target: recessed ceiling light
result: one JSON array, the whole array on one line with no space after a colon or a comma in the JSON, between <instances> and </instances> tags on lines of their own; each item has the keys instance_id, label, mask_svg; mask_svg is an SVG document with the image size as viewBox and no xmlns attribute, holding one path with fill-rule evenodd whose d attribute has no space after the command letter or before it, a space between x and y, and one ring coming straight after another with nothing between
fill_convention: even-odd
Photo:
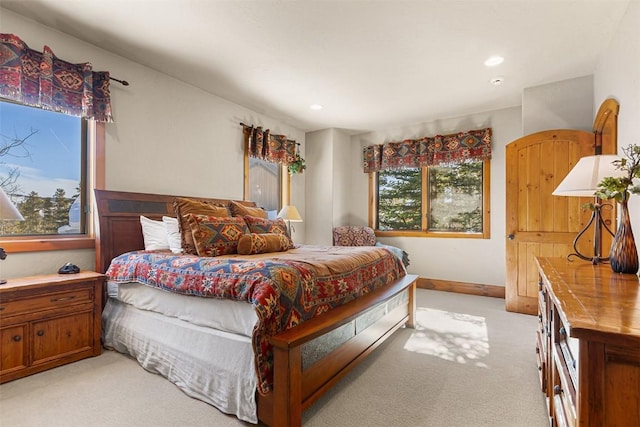
<instances>
[{"instance_id":1,"label":"recessed ceiling light","mask_svg":"<svg viewBox=\"0 0 640 427\"><path fill-rule=\"evenodd\" d=\"M323 108L323 106L319 104L313 104L308 107L312 110L316 110L316 111L324 109Z\"/></svg>"},{"instance_id":2,"label":"recessed ceiling light","mask_svg":"<svg viewBox=\"0 0 640 427\"><path fill-rule=\"evenodd\" d=\"M484 64L486 66L491 67L496 66L500 64L504 61L504 58L496 55L497 56L492 56L485 61Z\"/></svg>"},{"instance_id":3,"label":"recessed ceiling light","mask_svg":"<svg viewBox=\"0 0 640 427\"><path fill-rule=\"evenodd\" d=\"M491 79L490 80L491 84L498 86L502 84L504 80L504 77L500 76L498 76Z\"/></svg>"}]
</instances>

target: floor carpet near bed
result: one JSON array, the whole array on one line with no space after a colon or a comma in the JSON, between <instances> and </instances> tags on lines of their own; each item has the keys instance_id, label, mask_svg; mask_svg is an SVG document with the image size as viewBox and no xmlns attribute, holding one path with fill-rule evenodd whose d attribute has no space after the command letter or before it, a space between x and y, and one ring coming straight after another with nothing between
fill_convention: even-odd
<instances>
[{"instance_id":1,"label":"floor carpet near bed","mask_svg":"<svg viewBox=\"0 0 640 427\"><path fill-rule=\"evenodd\" d=\"M534 352L536 317L505 312L503 299L464 295L419 289L417 299L417 329L401 329L326 395L305 412L303 426L308 427L340 427L363 426L374 427L469 426L542 427L547 425L545 404L539 388ZM104 351L102 355L11 382L0 386L0 425L17 427L154 426L250 426L203 403L188 397L165 379L145 371L132 359L111 351Z\"/></svg>"}]
</instances>

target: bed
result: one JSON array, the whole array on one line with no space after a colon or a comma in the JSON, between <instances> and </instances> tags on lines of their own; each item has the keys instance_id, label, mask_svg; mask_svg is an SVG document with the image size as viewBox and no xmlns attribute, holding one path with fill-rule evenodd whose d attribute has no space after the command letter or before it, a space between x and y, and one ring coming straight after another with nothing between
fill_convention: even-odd
<instances>
[{"instance_id":1,"label":"bed","mask_svg":"<svg viewBox=\"0 0 640 427\"><path fill-rule=\"evenodd\" d=\"M103 311L103 342L104 346L134 356L144 368L163 375L187 393L245 421L273 426L300 426L303 412L396 330L414 325L416 276L407 274L401 262L390 252L379 248L314 247L303 245L276 254L234 255L206 258L161 251L145 251L139 216L159 220L164 216L174 216L173 202L177 196L95 190L98 219L96 237L97 270L111 274L105 297L106 304ZM328 270L333 270L334 260L345 255L350 262L357 262L341 280L331 279L331 292L320 292L329 282L306 261L310 258L325 259ZM258 289L247 277L262 276L267 266L274 276L269 283L284 280L278 287L279 302L272 304L270 293L254 298L237 297L239 290ZM309 315L285 305L282 294L306 292ZM210 281L184 279L194 268L207 270L201 274L213 275L226 286L210 286ZM359 281L357 296L326 297L345 286L343 282ZM173 275L178 289L167 292L158 276ZM226 206L232 202L224 199L192 198L199 201ZM217 298L229 290L229 278L233 278L232 300ZM273 310L268 307L278 307L278 322L269 323ZM211 311L222 313L222 318L208 320ZM137 273L143 270L155 272L151 278ZM374 265L373 273L366 273L366 263ZM310 298L319 294L326 299L319 302ZM398 271L391 268L393 264L402 266Z\"/></svg>"}]
</instances>

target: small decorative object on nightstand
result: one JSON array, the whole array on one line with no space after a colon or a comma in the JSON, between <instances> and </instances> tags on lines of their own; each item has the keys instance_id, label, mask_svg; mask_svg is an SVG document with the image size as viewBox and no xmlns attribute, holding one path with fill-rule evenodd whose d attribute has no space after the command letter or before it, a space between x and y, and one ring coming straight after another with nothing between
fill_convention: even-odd
<instances>
[{"instance_id":1,"label":"small decorative object on nightstand","mask_svg":"<svg viewBox=\"0 0 640 427\"><path fill-rule=\"evenodd\" d=\"M82 271L74 275L57 274L11 279L0 287L0 384L5 382L88 357L100 355L101 351L101 304L104 275L94 272Z\"/></svg>"}]
</instances>

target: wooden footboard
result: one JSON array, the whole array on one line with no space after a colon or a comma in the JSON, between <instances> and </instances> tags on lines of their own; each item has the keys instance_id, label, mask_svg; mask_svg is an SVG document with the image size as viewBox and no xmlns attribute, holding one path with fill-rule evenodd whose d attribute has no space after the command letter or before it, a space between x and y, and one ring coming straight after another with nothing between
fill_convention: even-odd
<instances>
[{"instance_id":1,"label":"wooden footboard","mask_svg":"<svg viewBox=\"0 0 640 427\"><path fill-rule=\"evenodd\" d=\"M272 338L274 349L274 390L265 396L258 395L258 416L261 422L273 427L293 427L301 425L302 412L317 400L396 330L404 325L414 328L416 275L407 275L383 291L370 294L303 323ZM302 349L303 345L344 325L355 320L364 313L403 293L407 293L407 302L392 309L374 323L307 368L303 370Z\"/></svg>"}]
</instances>

